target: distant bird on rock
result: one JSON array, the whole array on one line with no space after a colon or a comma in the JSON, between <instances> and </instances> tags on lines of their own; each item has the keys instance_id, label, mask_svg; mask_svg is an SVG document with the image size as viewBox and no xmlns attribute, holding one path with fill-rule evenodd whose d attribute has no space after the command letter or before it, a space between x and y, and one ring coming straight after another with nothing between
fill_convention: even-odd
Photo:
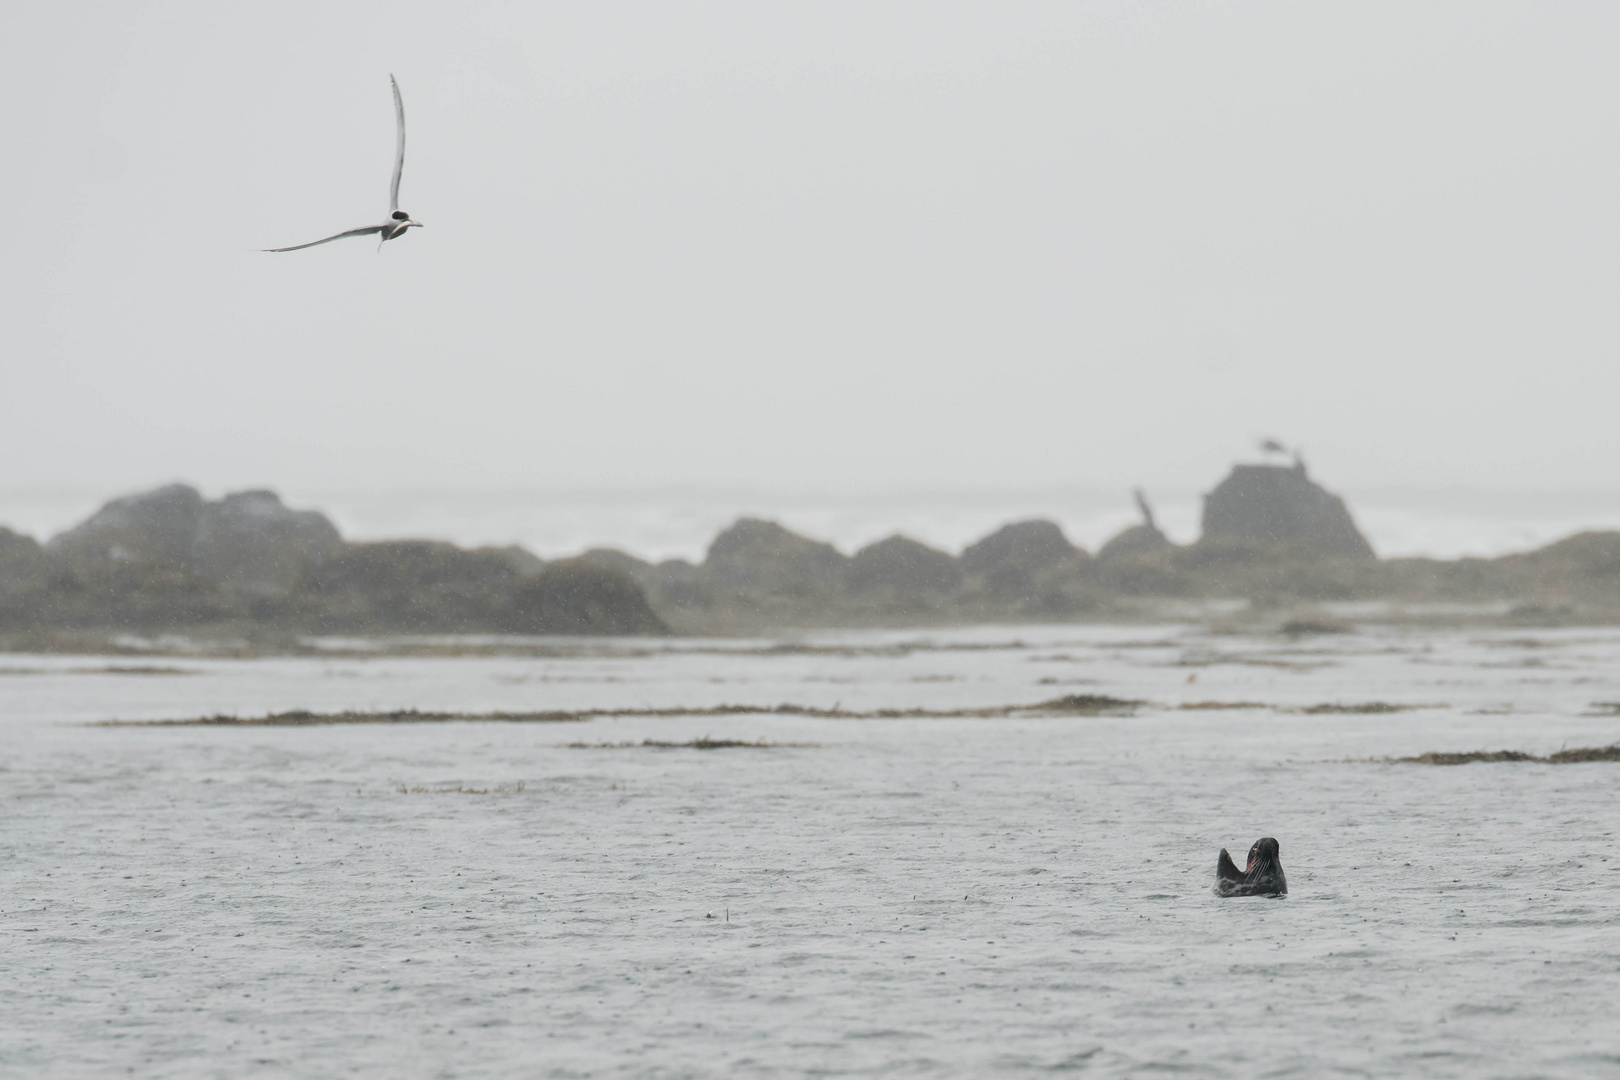
<instances>
[{"instance_id":1,"label":"distant bird on rock","mask_svg":"<svg viewBox=\"0 0 1620 1080\"><path fill-rule=\"evenodd\" d=\"M378 234L383 242L403 236L409 227L421 227L421 223L412 220L408 214L399 208L399 193L405 154L405 120L401 92L392 73L390 79L394 98L397 132L395 161L390 188L390 216L383 223L349 230L315 241L278 249L264 249L271 252L283 252L304 249L344 238Z\"/></svg>"}]
</instances>

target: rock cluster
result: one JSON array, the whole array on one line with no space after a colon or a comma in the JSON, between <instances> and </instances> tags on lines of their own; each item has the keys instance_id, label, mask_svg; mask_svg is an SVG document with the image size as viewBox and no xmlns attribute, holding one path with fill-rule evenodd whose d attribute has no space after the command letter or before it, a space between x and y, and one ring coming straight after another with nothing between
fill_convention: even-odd
<instances>
[{"instance_id":1,"label":"rock cluster","mask_svg":"<svg viewBox=\"0 0 1620 1080\"><path fill-rule=\"evenodd\" d=\"M1315 483L1296 465L1240 465L1205 497L1203 534L1194 544L1176 545L1160 530L1144 497L1137 495L1144 519L1111 539L1093 556L1070 542L1056 523L1034 519L1005 525L954 555L899 534L883 538L850 555L770 521L742 518L716 536L700 564L677 559L654 564L612 549L593 549L574 559L545 562L520 547L465 549L437 541L346 542L323 514L287 509L271 491L240 492L212 503L182 484L112 501L85 522L44 544L0 527L0 629L260 627L298 633L476 633L551 634L730 633L796 626L877 626L1074 619L1131 615L1147 599L1241 598L1262 606L1325 600L1509 601L1528 617L1565 617L1571 612L1620 612L1620 533L1583 533L1537 551L1491 560L1378 559L1340 498Z\"/></svg>"},{"instance_id":2,"label":"rock cluster","mask_svg":"<svg viewBox=\"0 0 1620 1080\"><path fill-rule=\"evenodd\" d=\"M324 514L287 509L272 491L245 491L211 502L190 486L177 484L111 501L81 524L41 544L0 528L0 629L121 628L147 630L213 627L258 627L306 633L424 633L497 632L545 634L660 633L668 631L634 581L621 572L571 561L547 564L520 548L465 549L437 541L347 543Z\"/></svg>"},{"instance_id":3,"label":"rock cluster","mask_svg":"<svg viewBox=\"0 0 1620 1080\"><path fill-rule=\"evenodd\" d=\"M249 594L282 595L294 587L304 569L337 556L345 547L337 528L320 512L289 510L273 491L258 490L235 493L208 503L193 486L175 484L111 501L79 525L53 538L45 548L69 567L94 573L124 564L164 565Z\"/></svg>"}]
</instances>

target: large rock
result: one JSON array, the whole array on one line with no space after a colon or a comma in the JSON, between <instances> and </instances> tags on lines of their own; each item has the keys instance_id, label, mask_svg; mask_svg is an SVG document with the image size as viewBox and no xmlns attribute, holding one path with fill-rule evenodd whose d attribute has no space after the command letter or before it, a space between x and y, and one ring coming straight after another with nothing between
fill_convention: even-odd
<instances>
[{"instance_id":1,"label":"large rock","mask_svg":"<svg viewBox=\"0 0 1620 1080\"><path fill-rule=\"evenodd\" d=\"M296 511L286 508L274 491L258 490L231 494L216 503L203 504L190 550L190 564L203 575L228 586L255 593L278 594L291 587L302 570L337 556L345 546L339 532L323 514L315 511Z\"/></svg>"},{"instance_id":2,"label":"large rock","mask_svg":"<svg viewBox=\"0 0 1620 1080\"><path fill-rule=\"evenodd\" d=\"M1168 553L1172 550L1173 544L1155 524L1137 524L1126 528L1103 544L1096 556L1099 562L1107 563L1124 558L1135 558L1157 556Z\"/></svg>"},{"instance_id":3,"label":"large rock","mask_svg":"<svg viewBox=\"0 0 1620 1080\"><path fill-rule=\"evenodd\" d=\"M437 541L393 541L350 545L343 554L310 571L290 605L298 622L330 632L589 634L647 634L667 631L635 580L620 571L574 559L548 563L537 573L524 573L507 548L468 549Z\"/></svg>"},{"instance_id":4,"label":"large rock","mask_svg":"<svg viewBox=\"0 0 1620 1080\"><path fill-rule=\"evenodd\" d=\"M166 564L229 588L257 594L278 595L289 591L305 569L339 555L345 546L337 530L323 514L287 509L275 493L261 490L235 493L209 503L190 485L175 484L111 501L83 523L52 538L47 549L73 567L95 571L119 564Z\"/></svg>"},{"instance_id":5,"label":"large rock","mask_svg":"<svg viewBox=\"0 0 1620 1080\"><path fill-rule=\"evenodd\" d=\"M41 600L49 576L49 559L37 541L31 536L0 526L0 628L34 624L47 615Z\"/></svg>"},{"instance_id":6,"label":"large rock","mask_svg":"<svg viewBox=\"0 0 1620 1080\"><path fill-rule=\"evenodd\" d=\"M477 549L493 552L505 560L519 574L536 574L542 571L547 565L545 561L520 545L512 544L501 546L495 546Z\"/></svg>"},{"instance_id":7,"label":"large rock","mask_svg":"<svg viewBox=\"0 0 1620 1080\"><path fill-rule=\"evenodd\" d=\"M1094 606L1087 583L1089 555L1069 542L1058 525L1050 521L1032 520L1008 524L965 549L959 562L966 573L963 594L969 600L974 617L986 619L1065 618Z\"/></svg>"},{"instance_id":8,"label":"large rock","mask_svg":"<svg viewBox=\"0 0 1620 1080\"><path fill-rule=\"evenodd\" d=\"M1492 568L1497 579L1511 583L1515 597L1537 601L1566 601L1615 604L1620 601L1620 531L1585 531L1529 552L1510 555L1496 559Z\"/></svg>"},{"instance_id":9,"label":"large rock","mask_svg":"<svg viewBox=\"0 0 1620 1080\"><path fill-rule=\"evenodd\" d=\"M1165 556L1171 552L1173 544L1158 526L1151 507L1142 489L1136 489L1134 496L1143 519L1141 523L1128 527L1107 541L1096 553L1100 564L1123 560L1137 561Z\"/></svg>"},{"instance_id":10,"label":"large rock","mask_svg":"<svg viewBox=\"0 0 1620 1080\"><path fill-rule=\"evenodd\" d=\"M962 582L962 570L956 559L948 554L901 535L896 534L862 548L851 558L846 580L851 591L864 592L885 589L911 594L944 594L955 590Z\"/></svg>"},{"instance_id":11,"label":"large rock","mask_svg":"<svg viewBox=\"0 0 1620 1080\"><path fill-rule=\"evenodd\" d=\"M1047 571L1071 566L1087 559L1086 553L1070 543L1056 523L1043 520L1030 520L1006 525L966 548L960 560L963 570L1005 587L1020 587Z\"/></svg>"},{"instance_id":12,"label":"large rock","mask_svg":"<svg viewBox=\"0 0 1620 1080\"><path fill-rule=\"evenodd\" d=\"M850 560L830 545L802 537L774 522L743 518L719 534L710 545L703 567L714 582L728 590L766 596L788 596L801 597L833 594L841 589Z\"/></svg>"},{"instance_id":13,"label":"large rock","mask_svg":"<svg viewBox=\"0 0 1620 1080\"><path fill-rule=\"evenodd\" d=\"M48 562L47 556L39 543L31 536L15 532L7 527L0 526L0 592L21 587L34 582L46 573Z\"/></svg>"},{"instance_id":14,"label":"large rock","mask_svg":"<svg viewBox=\"0 0 1620 1080\"><path fill-rule=\"evenodd\" d=\"M1302 462L1289 466L1258 464L1235 465L1231 473L1205 497L1201 537L1197 546L1256 549L1284 547L1321 556L1361 560L1375 559L1373 549L1357 528L1342 499L1309 480Z\"/></svg>"},{"instance_id":15,"label":"large rock","mask_svg":"<svg viewBox=\"0 0 1620 1080\"><path fill-rule=\"evenodd\" d=\"M1101 546L1096 555L1097 581L1105 590L1125 596L1174 595L1185 592L1187 585L1178 565L1180 551L1161 530L1144 504L1144 521L1123 530Z\"/></svg>"},{"instance_id":16,"label":"large rock","mask_svg":"<svg viewBox=\"0 0 1620 1080\"><path fill-rule=\"evenodd\" d=\"M632 635L668 633L668 627L649 605L643 591L632 577L621 571L578 559L553 562L537 575L522 580L512 592L510 613L503 628L517 633L583 635L610 634Z\"/></svg>"},{"instance_id":17,"label":"large rock","mask_svg":"<svg viewBox=\"0 0 1620 1080\"><path fill-rule=\"evenodd\" d=\"M655 571L653 564L615 548L598 547L589 549L575 558L576 562L598 566L619 572L632 578L645 587L651 582Z\"/></svg>"},{"instance_id":18,"label":"large rock","mask_svg":"<svg viewBox=\"0 0 1620 1080\"><path fill-rule=\"evenodd\" d=\"M351 544L339 556L309 570L293 600L299 621L329 632L488 632L500 629L513 591L522 576L500 549L465 550L447 542L414 540Z\"/></svg>"},{"instance_id":19,"label":"large rock","mask_svg":"<svg viewBox=\"0 0 1620 1080\"><path fill-rule=\"evenodd\" d=\"M82 523L50 539L46 549L77 565L143 562L162 562L180 565L188 563L197 534L204 501L198 490L186 484L172 484L153 490L112 500Z\"/></svg>"}]
</instances>

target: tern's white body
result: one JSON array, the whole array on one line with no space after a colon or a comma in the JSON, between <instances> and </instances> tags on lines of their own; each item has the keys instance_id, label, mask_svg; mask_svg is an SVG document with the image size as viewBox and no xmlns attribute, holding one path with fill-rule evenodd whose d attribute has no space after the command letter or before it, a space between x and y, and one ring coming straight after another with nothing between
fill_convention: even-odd
<instances>
[{"instance_id":1,"label":"tern's white body","mask_svg":"<svg viewBox=\"0 0 1620 1080\"><path fill-rule=\"evenodd\" d=\"M405 148L405 123L402 97L396 80L391 73L390 78L394 98L396 117L396 154L390 189L390 217L381 224L356 228L312 242L278 249L264 249L273 252L293 251L324 244L341 238L379 234L381 243L401 236L411 227L421 227L421 223L412 220L408 214L399 209L399 190L402 176Z\"/></svg>"}]
</instances>

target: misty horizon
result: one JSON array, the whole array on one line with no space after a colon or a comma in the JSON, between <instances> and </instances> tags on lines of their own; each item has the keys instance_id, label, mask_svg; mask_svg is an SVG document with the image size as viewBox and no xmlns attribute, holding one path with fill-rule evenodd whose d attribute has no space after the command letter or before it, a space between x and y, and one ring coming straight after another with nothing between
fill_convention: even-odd
<instances>
[{"instance_id":1,"label":"misty horizon","mask_svg":"<svg viewBox=\"0 0 1620 1080\"><path fill-rule=\"evenodd\" d=\"M1188 488L1188 462L1213 472L1265 435L1303 444L1314 472L1344 492L1387 486L1608 489L1620 441L1608 404L1620 391L1613 235L1620 230L1620 147L1612 137L1620 80L1609 53L1620 13L1605 5L1188 6L1175 15L1115 3L992 11L968 5L834 5L777 13L734 4L572 9L282 6L273 14L185 5L156 10L106 7L90 20L58 5L23 5L0 48L0 124L11 152L0 195L13 208L0 293L8 336L0 410L0 490L49 486L124 492L180 475L213 490L738 485L764 489L1046 486ZM369 220L382 208L393 140L388 72L397 72L411 115L404 202L427 226L380 253L358 241L273 257L256 250Z\"/></svg>"}]
</instances>

